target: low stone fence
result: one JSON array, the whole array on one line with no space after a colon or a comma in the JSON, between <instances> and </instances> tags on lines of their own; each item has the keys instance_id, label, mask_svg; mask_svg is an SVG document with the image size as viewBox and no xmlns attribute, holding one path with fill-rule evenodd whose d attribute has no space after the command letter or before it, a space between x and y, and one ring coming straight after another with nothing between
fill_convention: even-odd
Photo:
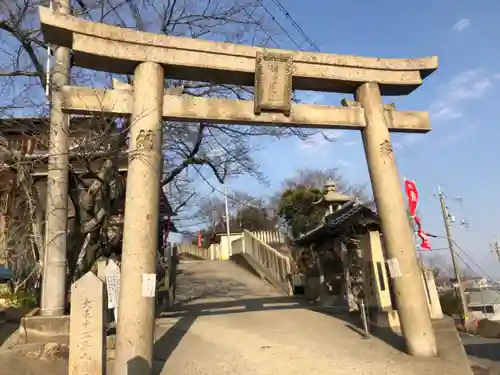
<instances>
[{"instance_id":1,"label":"low stone fence","mask_svg":"<svg viewBox=\"0 0 500 375\"><path fill-rule=\"evenodd\" d=\"M202 248L198 248L196 245L188 243L183 243L185 244L178 244L177 247L177 253L178 255L187 254L191 255L197 258L206 259L208 260L211 259L210 249Z\"/></svg>"},{"instance_id":2,"label":"low stone fence","mask_svg":"<svg viewBox=\"0 0 500 375\"><path fill-rule=\"evenodd\" d=\"M288 257L283 255L278 251L261 240L251 232L245 230L241 238L233 242L232 251L233 249L233 256L240 254L244 254L252 259L256 266L261 268L270 282L276 286L290 294L291 294L291 284L290 280L291 270L291 259Z\"/></svg>"}]
</instances>

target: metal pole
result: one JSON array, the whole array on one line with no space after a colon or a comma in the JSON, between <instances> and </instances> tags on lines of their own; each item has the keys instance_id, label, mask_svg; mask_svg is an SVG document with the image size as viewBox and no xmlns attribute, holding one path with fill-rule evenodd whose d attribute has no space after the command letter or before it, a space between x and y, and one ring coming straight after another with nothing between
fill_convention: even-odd
<instances>
[{"instance_id":1,"label":"metal pole","mask_svg":"<svg viewBox=\"0 0 500 375\"><path fill-rule=\"evenodd\" d=\"M496 237L495 235L493 242L490 246L491 247L491 251L495 253L498 258L499 262L500 260L500 246L497 235Z\"/></svg>"},{"instance_id":2,"label":"metal pole","mask_svg":"<svg viewBox=\"0 0 500 375\"><path fill-rule=\"evenodd\" d=\"M467 331L467 325L466 323L468 311L468 307L466 302L464 290L460 274L460 271L458 263L456 259L450 224L448 211L446 206L445 199L440 187L438 185L438 192L445 228L447 238L453 267L454 269L455 277L458 284L458 288L462 311L462 315L461 317L464 330Z\"/></svg>"},{"instance_id":3,"label":"metal pole","mask_svg":"<svg viewBox=\"0 0 500 375\"><path fill-rule=\"evenodd\" d=\"M227 243L228 249L228 256L231 256L232 254L231 232L230 225L230 218L229 211L228 196L227 187L225 184L224 189L225 204L226 222Z\"/></svg>"},{"instance_id":4,"label":"metal pole","mask_svg":"<svg viewBox=\"0 0 500 375\"><path fill-rule=\"evenodd\" d=\"M361 314L363 327L364 333L364 338L369 338L370 336L368 328L368 325L366 311L364 300L362 298L360 306L361 308Z\"/></svg>"}]
</instances>

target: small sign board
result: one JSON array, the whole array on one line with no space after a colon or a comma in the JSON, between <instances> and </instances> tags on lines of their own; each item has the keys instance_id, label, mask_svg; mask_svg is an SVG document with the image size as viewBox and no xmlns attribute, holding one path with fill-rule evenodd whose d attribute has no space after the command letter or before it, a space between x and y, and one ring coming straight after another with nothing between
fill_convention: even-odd
<instances>
[{"instance_id":1,"label":"small sign board","mask_svg":"<svg viewBox=\"0 0 500 375\"><path fill-rule=\"evenodd\" d=\"M389 258L391 259L387 259L387 264L389 269L389 273L391 278L397 278L402 276L402 274L399 263L397 259L398 258Z\"/></svg>"},{"instance_id":2,"label":"small sign board","mask_svg":"<svg viewBox=\"0 0 500 375\"><path fill-rule=\"evenodd\" d=\"M156 292L156 274L143 274L142 277L142 297L149 298L155 298Z\"/></svg>"},{"instance_id":3,"label":"small sign board","mask_svg":"<svg viewBox=\"0 0 500 375\"><path fill-rule=\"evenodd\" d=\"M120 283L120 269L118 265L111 259L105 269L105 275L106 283L108 298L108 309L114 309L118 308L119 303Z\"/></svg>"}]
</instances>

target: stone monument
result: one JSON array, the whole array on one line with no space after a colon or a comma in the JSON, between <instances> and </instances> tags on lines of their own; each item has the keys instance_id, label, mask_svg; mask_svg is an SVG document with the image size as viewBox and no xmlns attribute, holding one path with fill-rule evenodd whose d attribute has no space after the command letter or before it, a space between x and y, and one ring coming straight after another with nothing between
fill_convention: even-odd
<instances>
[{"instance_id":1,"label":"stone monument","mask_svg":"<svg viewBox=\"0 0 500 375\"><path fill-rule=\"evenodd\" d=\"M106 371L106 346L104 337L105 321L105 300L104 285L100 279L90 271L72 285L71 296L70 337L69 366L69 375L105 375Z\"/></svg>"}]
</instances>

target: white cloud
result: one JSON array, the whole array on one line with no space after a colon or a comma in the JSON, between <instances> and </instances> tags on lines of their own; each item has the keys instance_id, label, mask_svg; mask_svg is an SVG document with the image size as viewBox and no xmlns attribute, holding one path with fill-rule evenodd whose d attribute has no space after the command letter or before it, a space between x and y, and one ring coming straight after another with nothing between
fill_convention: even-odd
<instances>
[{"instance_id":1,"label":"white cloud","mask_svg":"<svg viewBox=\"0 0 500 375\"><path fill-rule=\"evenodd\" d=\"M471 24L470 20L466 18L463 18L456 22L452 28L452 30L456 32L456 33L460 33L470 26Z\"/></svg>"},{"instance_id":2,"label":"white cloud","mask_svg":"<svg viewBox=\"0 0 500 375\"><path fill-rule=\"evenodd\" d=\"M429 111L435 120L444 121L458 118L462 116L461 110L463 103L470 100L479 99L486 93L491 86L491 78L480 69L476 69L463 72L453 78L447 83L440 88L440 92L435 103L430 106Z\"/></svg>"},{"instance_id":3,"label":"white cloud","mask_svg":"<svg viewBox=\"0 0 500 375\"><path fill-rule=\"evenodd\" d=\"M454 108L443 106L435 111L433 114L434 117L442 119L454 119L462 117L462 113L458 111L459 110Z\"/></svg>"},{"instance_id":4,"label":"white cloud","mask_svg":"<svg viewBox=\"0 0 500 375\"><path fill-rule=\"evenodd\" d=\"M347 147L351 147L356 145L360 142L354 141L350 140L352 141L346 141L342 143L342 146Z\"/></svg>"},{"instance_id":5,"label":"white cloud","mask_svg":"<svg viewBox=\"0 0 500 375\"><path fill-rule=\"evenodd\" d=\"M441 146L449 146L458 142L466 138L470 135L476 130L477 126L476 124L472 124L455 130L454 132L450 133L439 140L438 143Z\"/></svg>"},{"instance_id":6,"label":"white cloud","mask_svg":"<svg viewBox=\"0 0 500 375\"><path fill-rule=\"evenodd\" d=\"M403 149L411 147L420 142L423 138L422 134L398 134L397 140L393 140L392 143L394 149L397 150L403 150ZM393 138L397 138L395 137L393 136Z\"/></svg>"},{"instance_id":7,"label":"white cloud","mask_svg":"<svg viewBox=\"0 0 500 375\"><path fill-rule=\"evenodd\" d=\"M319 154L327 152L332 147L332 143L337 140L344 136L344 132L340 130L328 130L324 131L318 132L312 135L305 140L299 141L298 148L301 152L312 154Z\"/></svg>"},{"instance_id":8,"label":"white cloud","mask_svg":"<svg viewBox=\"0 0 500 375\"><path fill-rule=\"evenodd\" d=\"M338 167L345 168L349 167L353 165L353 163L347 160L343 159L337 159L335 162Z\"/></svg>"}]
</instances>

